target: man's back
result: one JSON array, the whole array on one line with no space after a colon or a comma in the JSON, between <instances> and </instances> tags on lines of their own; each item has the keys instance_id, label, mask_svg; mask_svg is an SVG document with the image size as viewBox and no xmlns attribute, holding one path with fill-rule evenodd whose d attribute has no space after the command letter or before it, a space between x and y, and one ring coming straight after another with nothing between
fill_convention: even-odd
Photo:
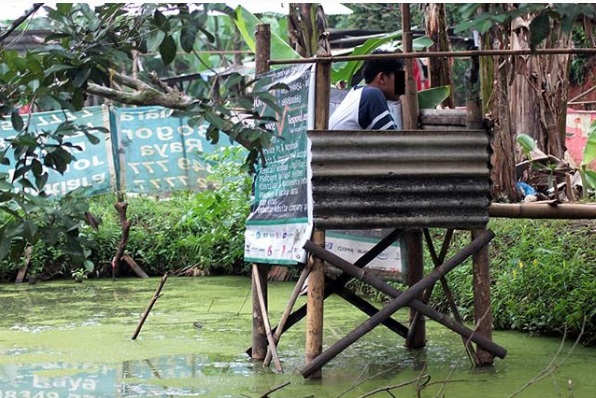
<instances>
[{"instance_id":1,"label":"man's back","mask_svg":"<svg viewBox=\"0 0 596 398\"><path fill-rule=\"evenodd\" d=\"M368 86L362 87L355 87L349 91L347 95L331 116L329 123L329 129L334 130L393 130L398 128L389 111L385 97L383 93L379 88Z\"/></svg>"}]
</instances>

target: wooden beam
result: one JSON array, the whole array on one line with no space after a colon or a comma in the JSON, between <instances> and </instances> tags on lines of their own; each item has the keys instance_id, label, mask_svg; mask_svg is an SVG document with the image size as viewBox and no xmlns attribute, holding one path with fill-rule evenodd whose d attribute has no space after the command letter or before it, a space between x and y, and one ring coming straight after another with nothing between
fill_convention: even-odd
<instances>
[{"instance_id":1,"label":"wooden beam","mask_svg":"<svg viewBox=\"0 0 596 398\"><path fill-rule=\"evenodd\" d=\"M276 329L273 336L275 344L279 342L283 329L292 311L293 307L308 276L312 268L312 264L309 261L303 270L297 282L291 295L287 305ZM271 349L268 349L263 365L265 367L269 366L271 360L272 354Z\"/></svg>"},{"instance_id":2,"label":"wooden beam","mask_svg":"<svg viewBox=\"0 0 596 398\"><path fill-rule=\"evenodd\" d=\"M456 266L464 261L473 253L490 242L494 237L494 233L488 230L419 282L403 293L385 282L372 273L359 268L307 240L304 247L307 251L337 267L348 274L369 284L384 293L399 300L389 303L396 310L404 305L408 305L420 312L479 345L488 351L503 359L506 355L506 350L491 341L458 323L451 318L427 306L415 297L419 293L431 285ZM313 363L304 368L302 373L305 378L318 369L349 345L365 333L371 330L387 316L393 314L386 306L379 313L369 320L366 326L362 326L357 334L341 340L335 344L329 354L323 352Z\"/></svg>"},{"instance_id":3,"label":"wooden beam","mask_svg":"<svg viewBox=\"0 0 596 398\"><path fill-rule=\"evenodd\" d=\"M488 339L492 340L492 321L490 291L489 252L488 244L472 254L473 262L473 281L474 303L475 325L476 333L480 334ZM491 353L486 351L479 347L476 353L477 365L492 365L494 357ZM485 229L476 229L471 231L471 235L472 239L476 239L487 230Z\"/></svg>"}]
</instances>

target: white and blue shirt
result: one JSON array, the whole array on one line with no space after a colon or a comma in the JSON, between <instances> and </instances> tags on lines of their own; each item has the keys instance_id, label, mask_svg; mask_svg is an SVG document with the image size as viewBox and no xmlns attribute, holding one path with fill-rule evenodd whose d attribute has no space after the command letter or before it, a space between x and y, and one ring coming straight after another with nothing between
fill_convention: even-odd
<instances>
[{"instance_id":1,"label":"white and blue shirt","mask_svg":"<svg viewBox=\"0 0 596 398\"><path fill-rule=\"evenodd\" d=\"M355 87L349 91L347 95L339 105L331 116L329 122L329 130L396 130L397 126L390 113L385 96L379 88L368 86L362 87Z\"/></svg>"}]
</instances>

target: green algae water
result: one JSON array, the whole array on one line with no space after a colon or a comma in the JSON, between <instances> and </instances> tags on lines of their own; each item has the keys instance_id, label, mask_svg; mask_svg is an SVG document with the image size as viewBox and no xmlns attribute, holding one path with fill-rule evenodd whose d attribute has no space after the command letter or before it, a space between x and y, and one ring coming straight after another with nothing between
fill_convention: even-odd
<instances>
[{"instance_id":1,"label":"green algae water","mask_svg":"<svg viewBox=\"0 0 596 398\"><path fill-rule=\"evenodd\" d=\"M186 397L260 397L277 387L284 387L270 393L270 397L430 397L596 397L596 349L551 338L535 338L516 332L495 332L494 340L509 351L505 360L496 359L494 367L476 370L470 366L459 336L437 324L427 320L427 348L413 351L403 348L403 339L381 325L326 364L322 380L304 380L299 371L304 364L305 320L299 322L283 335L278 350L285 373L280 374L251 361L245 353L251 342L252 308L249 278L238 277L174 278L170 277L136 340L131 340L141 316L159 283L159 278L108 281L88 280L81 284L65 281L40 283L36 285L0 285L0 398ZM324 343L327 348L368 318L337 296L325 300ZM271 324L277 324L293 288L292 283L269 284L269 303ZM394 317L405 324L408 312L402 310ZM306 299L302 296L296 305L302 305Z\"/></svg>"}]
</instances>

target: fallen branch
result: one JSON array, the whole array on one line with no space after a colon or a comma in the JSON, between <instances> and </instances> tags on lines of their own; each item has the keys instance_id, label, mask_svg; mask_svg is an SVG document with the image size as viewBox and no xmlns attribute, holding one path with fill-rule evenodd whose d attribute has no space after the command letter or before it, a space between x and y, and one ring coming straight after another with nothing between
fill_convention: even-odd
<instances>
[{"instance_id":1,"label":"fallen branch","mask_svg":"<svg viewBox=\"0 0 596 398\"><path fill-rule=\"evenodd\" d=\"M148 315L158 298L161 297L160 293L167 279L167 272L162 278L158 287L155 292L146 309L142 315L142 317L132 337L132 340L135 340L140 332L141 329L148 316Z\"/></svg>"},{"instance_id":2,"label":"fallen branch","mask_svg":"<svg viewBox=\"0 0 596 398\"><path fill-rule=\"evenodd\" d=\"M357 398L365 398L376 394L383 391L387 392L392 395L390 391L394 389L400 388L415 383L419 384L421 378L426 378L425 382L423 383L423 387L430 379L430 375L427 374L405 382L399 384L382 387L371 391Z\"/></svg>"},{"instance_id":3,"label":"fallen branch","mask_svg":"<svg viewBox=\"0 0 596 398\"><path fill-rule=\"evenodd\" d=\"M581 330L576 340L571 348L567 354L560 363L556 363L558 357L563 349L566 338L567 330L565 330L561 343L557 351L548 365L532 379L506 398L512 398L518 395L526 389L532 385L543 379L553 373L564 364L574 350L578 344L582 337L587 319L585 317L584 319Z\"/></svg>"},{"instance_id":4,"label":"fallen branch","mask_svg":"<svg viewBox=\"0 0 596 398\"><path fill-rule=\"evenodd\" d=\"M270 394L279 390L285 387L290 384L291 384L291 382L287 382L274 388L268 391L264 394L259 397L260 398L269 398L269 394Z\"/></svg>"},{"instance_id":5,"label":"fallen branch","mask_svg":"<svg viewBox=\"0 0 596 398\"><path fill-rule=\"evenodd\" d=\"M121 225L122 233L122 237L120 242L118 245L116 253L111 262L112 272L112 279L115 279L116 270L124 254L126 246L128 241L130 229L132 224L127 218L126 214L128 203L124 202L119 202L113 205L118 213Z\"/></svg>"}]
</instances>

